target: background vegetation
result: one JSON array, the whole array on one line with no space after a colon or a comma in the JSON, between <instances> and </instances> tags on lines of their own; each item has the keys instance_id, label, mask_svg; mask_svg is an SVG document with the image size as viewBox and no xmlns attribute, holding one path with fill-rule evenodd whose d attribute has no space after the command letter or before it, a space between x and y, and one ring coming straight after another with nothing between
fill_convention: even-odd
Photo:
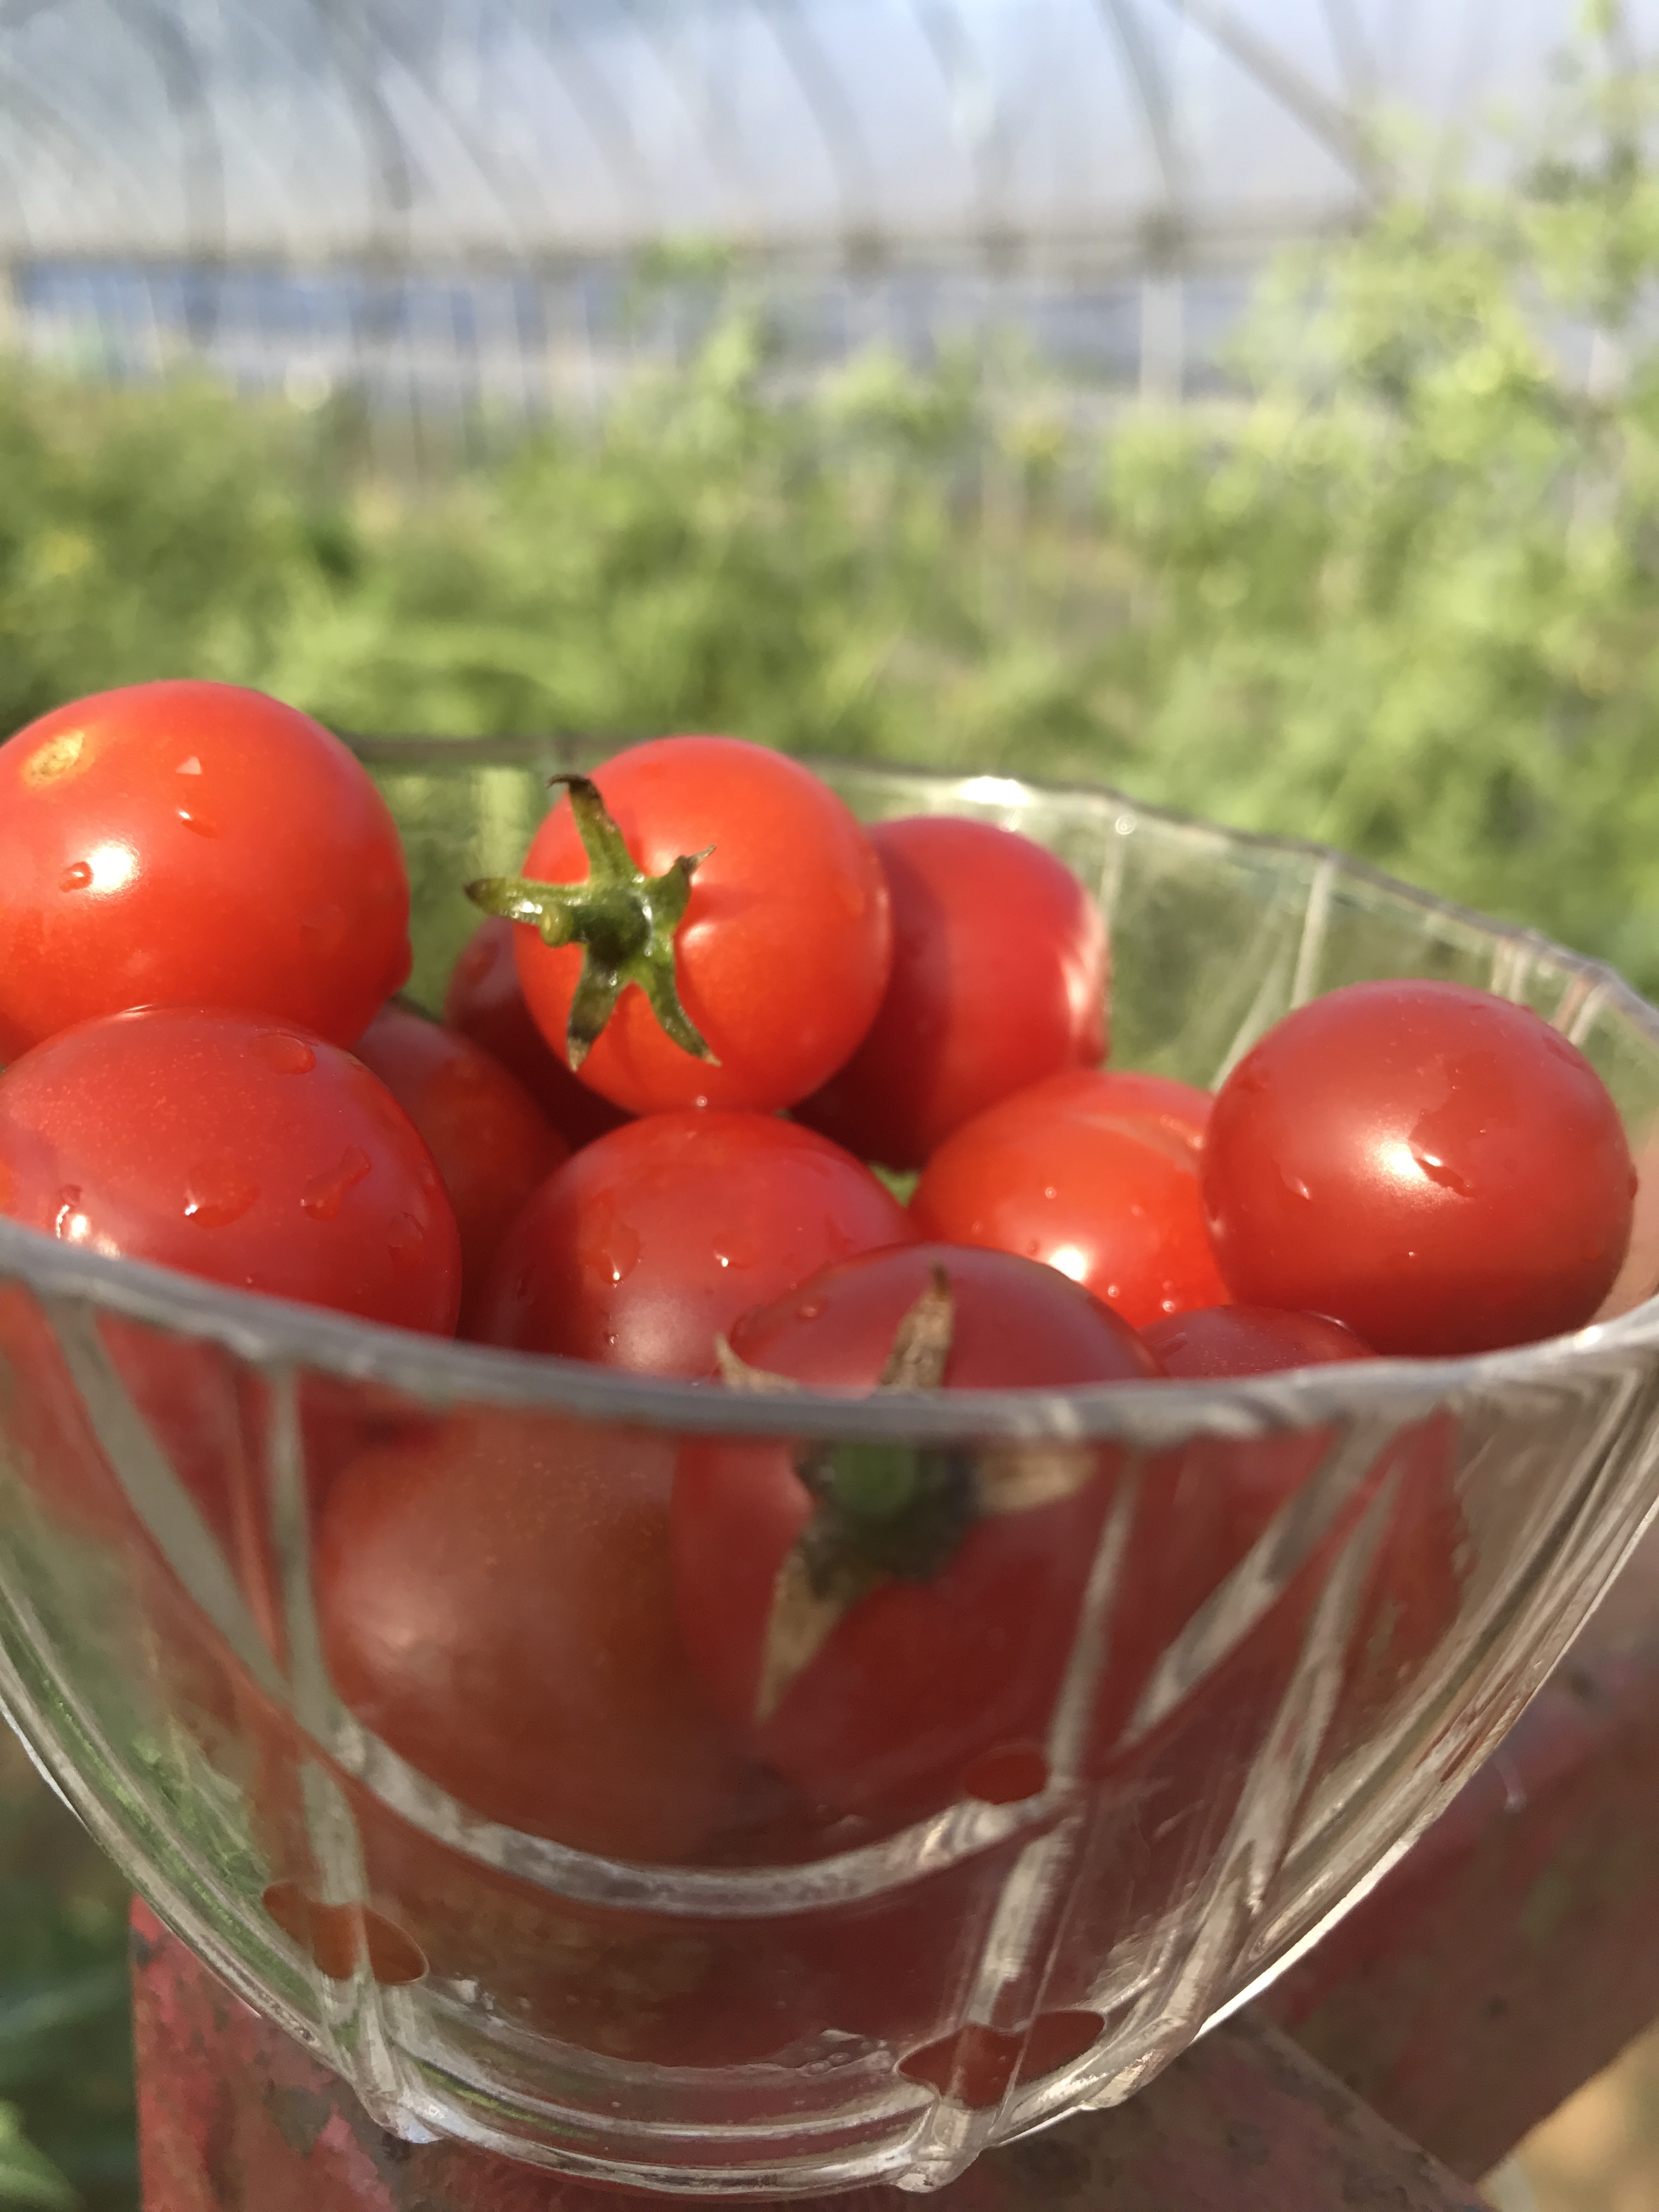
<instances>
[{"instance_id":1,"label":"background vegetation","mask_svg":"<svg viewBox=\"0 0 1659 2212\"><path fill-rule=\"evenodd\" d=\"M1504 189L1486 190L1402 145L1397 163L1432 180L1391 198L1353 236L1281 263L1261 284L1228 393L1177 409L1115 405L1053 386L1036 364L992 346L916 368L874 355L806 389L780 374L761 304L709 281L706 342L687 364L644 370L600 417L488 434L489 459L411 476L386 468L349 396L313 410L249 404L189 379L116 391L21 362L0 368L0 727L88 690L170 673L258 684L346 728L439 732L725 727L787 747L1095 780L1238 823L1322 837L1481 907L1533 921L1659 988L1659 180L1646 153L1653 85L1567 67L1540 143L1509 152ZM92 1857L69 1855L19 1769L0 1814L0 2203L118 2205L133 2189L123 2074L118 1889Z\"/></svg>"}]
</instances>

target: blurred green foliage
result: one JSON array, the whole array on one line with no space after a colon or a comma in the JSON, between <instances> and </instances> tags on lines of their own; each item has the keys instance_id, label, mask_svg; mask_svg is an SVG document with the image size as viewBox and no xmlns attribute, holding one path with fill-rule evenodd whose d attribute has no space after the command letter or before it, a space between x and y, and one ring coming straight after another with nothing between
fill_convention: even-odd
<instances>
[{"instance_id":1,"label":"blurred green foliage","mask_svg":"<svg viewBox=\"0 0 1659 2212\"><path fill-rule=\"evenodd\" d=\"M109 392L14 368L0 389L0 715L12 724L75 692L164 672L230 676L267 686L346 727L449 732L724 726L787 747L1117 781L1135 793L1244 823L1322 837L1480 906L1535 922L1659 985L1659 349L1648 310L1659 260L1659 180L1644 156L1651 83L1565 69L1544 147L1503 192L1455 180L1394 198L1355 235L1271 272L1239 348L1235 394L1183 409L1121 406L1091 429L1073 394L994 346L947 357L925 374L875 354L804 390L776 373L762 313L736 296L692 362L642 371L602 414L505 441L492 461L412 482L378 468L349 401L313 410L246 405L193 382Z\"/></svg>"},{"instance_id":2,"label":"blurred green foliage","mask_svg":"<svg viewBox=\"0 0 1659 2212\"><path fill-rule=\"evenodd\" d=\"M711 262L730 304L689 365L642 371L600 416L496 439L492 459L413 477L389 469L349 398L312 410L241 403L198 380L112 391L17 362L0 368L0 720L8 728L77 693L168 673L259 684L347 728L454 732L722 726L790 748L1120 782L1135 793L1247 825L1319 836L1487 909L1533 921L1659 988L1659 180L1644 150L1656 113L1650 80L1564 66L1558 109L1506 191L1447 178L1395 196L1354 235L1277 264L1259 291L1229 396L1185 407L1098 406L997 346L948 356L925 374L875 354L805 389L780 374L762 312ZM134 2192L118 1881L30 1783L15 1750L0 1760L0 2204L126 2206Z\"/></svg>"},{"instance_id":3,"label":"blurred green foliage","mask_svg":"<svg viewBox=\"0 0 1659 2212\"><path fill-rule=\"evenodd\" d=\"M21 1747L0 1726L0 2207L42 2207L42 2212L130 2212L137 2198L125 1941L127 1893L120 1876L37 1778Z\"/></svg>"}]
</instances>

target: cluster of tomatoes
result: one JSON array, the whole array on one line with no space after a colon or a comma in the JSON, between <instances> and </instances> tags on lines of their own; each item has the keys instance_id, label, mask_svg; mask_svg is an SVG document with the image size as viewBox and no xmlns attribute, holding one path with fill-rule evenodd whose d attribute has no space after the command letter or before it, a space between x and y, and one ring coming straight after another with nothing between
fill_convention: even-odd
<instances>
[{"instance_id":1,"label":"cluster of tomatoes","mask_svg":"<svg viewBox=\"0 0 1659 2212\"><path fill-rule=\"evenodd\" d=\"M725 737L665 738L566 779L517 876L468 886L489 915L455 967L441 1024L404 1006L410 895L395 824L360 763L308 717L231 686L173 682L103 695L49 714L0 750L0 1211L64 1242L410 1328L774 1395L776 1437L673 1439L544 1415L465 1412L359 1451L313 1500L320 1625L341 1697L395 1749L487 1818L629 1859L788 1853L890 1826L961 1796L1016 1800L1043 1787L1047 1731L1123 1463L1112 1448L804 1446L787 1440L793 1389L1054 1389L1243 1374L1384 1354L1449 1355L1534 1340L1588 1322L1620 1267L1635 1181L1619 1114L1585 1059L1528 1010L1451 983L1358 983L1291 1013L1209 1094L1164 1078L1106 1068L1109 950L1097 904L1059 859L1013 831L943 815L861 825L825 784L791 759ZM1316 1437L1189 1447L1134 1519L1087 1761L1106 1771L1156 1655L1245 1554L1326 1447ZM1442 1437L1425 1432L1375 1470L1418 1497L1376 1556L1343 1700L1358 1729L1455 1607L1458 1524Z\"/></svg>"}]
</instances>

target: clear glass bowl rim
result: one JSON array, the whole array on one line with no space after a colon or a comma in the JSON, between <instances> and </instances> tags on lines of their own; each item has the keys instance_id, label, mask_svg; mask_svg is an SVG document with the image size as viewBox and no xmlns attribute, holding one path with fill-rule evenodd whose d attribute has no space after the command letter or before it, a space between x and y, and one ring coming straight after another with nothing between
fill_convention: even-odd
<instances>
[{"instance_id":1,"label":"clear glass bowl rim","mask_svg":"<svg viewBox=\"0 0 1659 2212\"><path fill-rule=\"evenodd\" d=\"M1224 1382L1146 1381L1065 1389L952 1390L947 1393L792 1391L783 1420L779 1400L547 1355L507 1351L419 1334L66 1244L0 1217L0 1279L22 1283L41 1298L81 1300L126 1319L216 1344L257 1368L301 1370L392 1389L436 1409L471 1406L676 1433L939 1443L971 1439L1118 1442L1133 1449L1166 1449L1200 1435L1237 1439L1360 1416L1411 1420L1464 1398L1564 1382L1659 1352L1659 1296L1571 1334L1462 1358L1382 1358ZM1328 865L1432 913L1548 957L1583 978L1601 1001L1659 1042L1659 1012L1605 964L1573 953L1534 930L1495 921L1316 842L1231 829L1140 801L1107 785L998 779L1049 799L1072 798L1204 833L1228 844ZM422 770L538 764L566 750L594 755L591 743L562 739L352 738L353 749L372 766ZM959 786L965 779L895 763L824 763Z\"/></svg>"}]
</instances>

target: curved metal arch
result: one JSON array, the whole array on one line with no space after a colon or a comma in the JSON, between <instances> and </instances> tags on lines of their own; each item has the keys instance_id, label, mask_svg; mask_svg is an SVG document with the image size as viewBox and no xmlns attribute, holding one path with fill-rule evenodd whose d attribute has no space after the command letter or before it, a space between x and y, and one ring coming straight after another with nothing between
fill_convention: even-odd
<instances>
[{"instance_id":1,"label":"curved metal arch","mask_svg":"<svg viewBox=\"0 0 1659 2212\"><path fill-rule=\"evenodd\" d=\"M398 53L389 40L377 79L377 88L390 120L392 112L384 89L390 68L400 70L429 111L452 138L495 203L510 232L518 234L520 247L527 245L521 221L501 180L498 160L487 148L471 123L446 102L417 58L410 53Z\"/></svg>"},{"instance_id":2,"label":"curved metal arch","mask_svg":"<svg viewBox=\"0 0 1659 2212\"><path fill-rule=\"evenodd\" d=\"M1121 56L1139 102L1164 191L1166 213L1173 228L1178 228L1182 217L1185 179L1170 90L1138 11L1137 0L1097 0L1097 4Z\"/></svg>"},{"instance_id":3,"label":"curved metal arch","mask_svg":"<svg viewBox=\"0 0 1659 2212\"><path fill-rule=\"evenodd\" d=\"M112 15L132 24L144 24L149 46L179 138L181 155L179 182L186 214L185 252L200 273L219 270L227 252L224 155L200 60L186 35L158 0L105 0ZM208 274L204 294L191 287L185 301L185 326L192 343L201 349L210 342L219 315L219 284L216 274Z\"/></svg>"},{"instance_id":4,"label":"curved metal arch","mask_svg":"<svg viewBox=\"0 0 1659 2212\"><path fill-rule=\"evenodd\" d=\"M1166 0L1168 4L1206 34L1334 155L1365 191L1375 191L1380 179L1375 156L1355 118L1334 102L1275 46L1241 19L1225 0Z\"/></svg>"},{"instance_id":5,"label":"curved metal arch","mask_svg":"<svg viewBox=\"0 0 1659 2212\"><path fill-rule=\"evenodd\" d=\"M722 100L722 112L712 134L706 127L698 95L707 89L706 80L693 86L678 35L686 26L683 12L671 23L665 22L664 10L650 4L650 0L617 0L617 4L652 52L667 81L672 84L710 164L736 202L751 215L757 201L753 170L743 158L735 110Z\"/></svg>"},{"instance_id":6,"label":"curved metal arch","mask_svg":"<svg viewBox=\"0 0 1659 2212\"><path fill-rule=\"evenodd\" d=\"M811 113L831 167L842 206L843 239L849 244L866 242L877 234L874 173L860 121L841 82L807 22L801 0L754 0Z\"/></svg>"},{"instance_id":7,"label":"curved metal arch","mask_svg":"<svg viewBox=\"0 0 1659 2212\"><path fill-rule=\"evenodd\" d=\"M381 93L372 49L361 34L368 11L352 0L309 0L325 48L333 58L342 92L356 119L367 162L375 248L398 255L406 246L407 222L414 201L414 171L409 151Z\"/></svg>"},{"instance_id":8,"label":"curved metal arch","mask_svg":"<svg viewBox=\"0 0 1659 2212\"><path fill-rule=\"evenodd\" d=\"M1011 151L1006 108L991 82L981 54L969 33L954 0L910 0L910 8L936 64L949 99L957 100L960 79L970 72L987 92L992 122L980 143L968 145L974 190L982 231L995 228L991 213L1000 190L1006 185Z\"/></svg>"},{"instance_id":9,"label":"curved metal arch","mask_svg":"<svg viewBox=\"0 0 1659 2212\"><path fill-rule=\"evenodd\" d=\"M137 170L123 153L106 144L94 145L82 129L14 67L0 64L0 103L10 108L43 143L64 142L82 169L100 167L125 178L134 200L154 206L150 181Z\"/></svg>"},{"instance_id":10,"label":"curved metal arch","mask_svg":"<svg viewBox=\"0 0 1659 2212\"><path fill-rule=\"evenodd\" d=\"M541 49L550 68L565 86L573 106L624 203L636 216L651 213L653 198L651 179L641 156L629 119L623 106L580 46L580 27L570 21L570 10L563 4L549 12L548 27L550 34Z\"/></svg>"},{"instance_id":11,"label":"curved metal arch","mask_svg":"<svg viewBox=\"0 0 1659 2212\"><path fill-rule=\"evenodd\" d=\"M1379 78L1376 58L1354 0L1321 0L1321 5L1338 64L1352 100L1368 103L1375 95Z\"/></svg>"}]
</instances>

